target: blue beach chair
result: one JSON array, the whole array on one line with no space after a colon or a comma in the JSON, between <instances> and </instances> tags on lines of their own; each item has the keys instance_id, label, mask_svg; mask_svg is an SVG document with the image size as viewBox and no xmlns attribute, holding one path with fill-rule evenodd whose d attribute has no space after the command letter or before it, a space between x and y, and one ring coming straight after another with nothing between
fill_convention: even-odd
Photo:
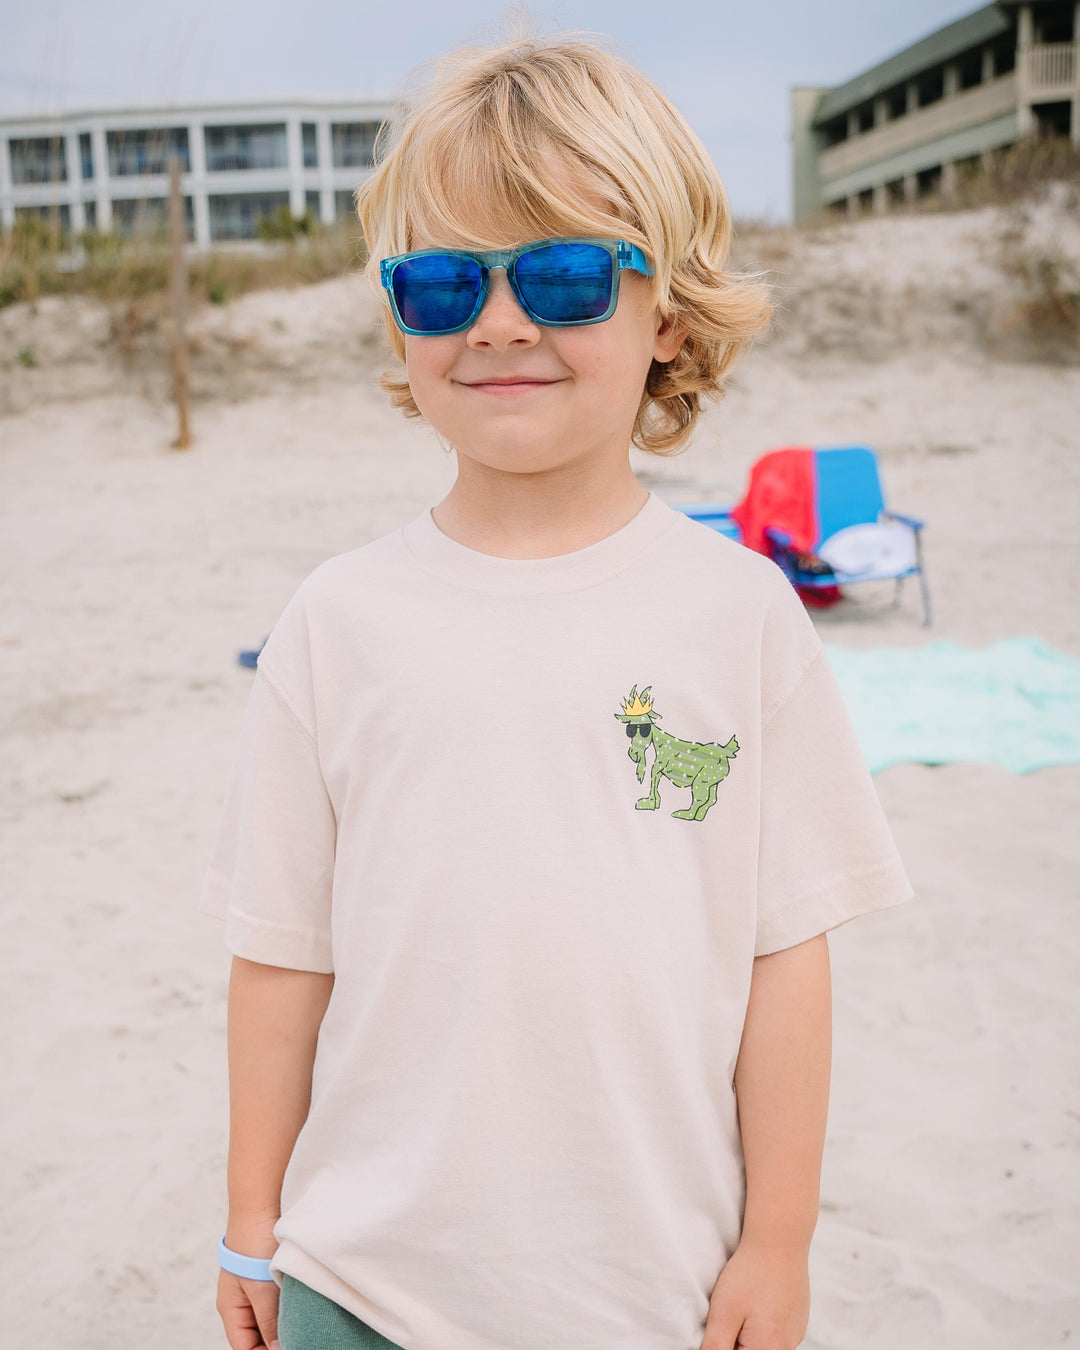
<instances>
[{"instance_id":1,"label":"blue beach chair","mask_svg":"<svg viewBox=\"0 0 1080 1350\"><path fill-rule=\"evenodd\" d=\"M772 555L794 586L814 588L848 586L858 582L895 579L897 584L891 607L900 604L903 578L918 574L920 581L924 627L931 625L931 606L921 547L923 521L886 509L876 454L866 447L838 447L811 450L816 536L809 550L829 570L805 571L796 561L804 556L793 548L791 534L775 526L764 529ZM695 503L674 508L742 543L741 533L727 503Z\"/></svg>"},{"instance_id":2,"label":"blue beach chair","mask_svg":"<svg viewBox=\"0 0 1080 1350\"><path fill-rule=\"evenodd\" d=\"M739 526L732 516L730 506L725 504L704 502L706 503L672 504L672 508L678 510L691 518L740 543L742 542Z\"/></svg>"},{"instance_id":3,"label":"blue beach chair","mask_svg":"<svg viewBox=\"0 0 1080 1350\"><path fill-rule=\"evenodd\" d=\"M776 560L790 578L803 586L848 586L863 581L896 580L892 608L900 604L903 579L910 575L919 575L924 627L931 625L931 605L921 546L923 521L886 509L876 454L866 447L839 447L814 450L816 492L815 503L818 532L810 551L832 568L830 572L809 575L795 568L790 559L790 536L781 530L766 529L767 536L777 549Z\"/></svg>"}]
</instances>

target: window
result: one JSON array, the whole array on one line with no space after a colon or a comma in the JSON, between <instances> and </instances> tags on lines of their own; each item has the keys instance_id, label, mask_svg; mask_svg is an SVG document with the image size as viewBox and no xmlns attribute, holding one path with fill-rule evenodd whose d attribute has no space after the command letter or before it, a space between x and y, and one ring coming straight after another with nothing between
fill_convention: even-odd
<instances>
[{"instance_id":1,"label":"window","mask_svg":"<svg viewBox=\"0 0 1080 1350\"><path fill-rule=\"evenodd\" d=\"M1014 70L1016 54L1014 35L1010 35L994 44L992 51L994 76L999 77Z\"/></svg>"},{"instance_id":2,"label":"window","mask_svg":"<svg viewBox=\"0 0 1080 1350\"><path fill-rule=\"evenodd\" d=\"M874 104L871 102L863 105L856 110L858 130L861 134L869 131L874 127L875 121L875 115Z\"/></svg>"},{"instance_id":3,"label":"window","mask_svg":"<svg viewBox=\"0 0 1080 1350\"><path fill-rule=\"evenodd\" d=\"M894 120L905 115L907 111L907 88L905 84L889 90L884 96L886 104L887 116L889 120Z\"/></svg>"},{"instance_id":4,"label":"window","mask_svg":"<svg viewBox=\"0 0 1080 1350\"><path fill-rule=\"evenodd\" d=\"M919 76L916 81L917 93L917 105L921 107L931 104L943 98L944 94L944 68L938 67Z\"/></svg>"},{"instance_id":5,"label":"window","mask_svg":"<svg viewBox=\"0 0 1080 1350\"><path fill-rule=\"evenodd\" d=\"M182 173L190 171L190 162L187 127L108 131L106 135L110 177L136 176L168 173L170 158L179 158Z\"/></svg>"},{"instance_id":6,"label":"window","mask_svg":"<svg viewBox=\"0 0 1080 1350\"><path fill-rule=\"evenodd\" d=\"M920 198L930 196L939 192L942 172L941 166L939 165L920 171L917 175L917 193Z\"/></svg>"},{"instance_id":7,"label":"window","mask_svg":"<svg viewBox=\"0 0 1080 1350\"><path fill-rule=\"evenodd\" d=\"M249 239L257 238L257 222L260 216L274 214L280 207L289 208L289 192L281 191L264 193L211 195L209 199L210 235L212 241Z\"/></svg>"},{"instance_id":8,"label":"window","mask_svg":"<svg viewBox=\"0 0 1080 1350\"><path fill-rule=\"evenodd\" d=\"M1074 6L1071 0L1055 0L1055 3L1042 4L1035 7L1034 16L1035 41L1041 43L1073 42L1074 38Z\"/></svg>"},{"instance_id":9,"label":"window","mask_svg":"<svg viewBox=\"0 0 1080 1350\"><path fill-rule=\"evenodd\" d=\"M318 168L317 133L317 126L312 123L302 123L301 129L303 168Z\"/></svg>"},{"instance_id":10,"label":"window","mask_svg":"<svg viewBox=\"0 0 1080 1350\"><path fill-rule=\"evenodd\" d=\"M60 183L68 180L64 138L59 136L36 138L13 139L8 142L11 166L11 176L13 184Z\"/></svg>"},{"instance_id":11,"label":"window","mask_svg":"<svg viewBox=\"0 0 1080 1350\"><path fill-rule=\"evenodd\" d=\"M85 229L88 231L97 231L97 205L96 201L85 202L84 211Z\"/></svg>"},{"instance_id":12,"label":"window","mask_svg":"<svg viewBox=\"0 0 1080 1350\"><path fill-rule=\"evenodd\" d=\"M331 125L332 161L334 167L340 168L371 167L374 162L374 142L381 123L375 122L357 122L353 123L335 123Z\"/></svg>"},{"instance_id":13,"label":"window","mask_svg":"<svg viewBox=\"0 0 1080 1350\"><path fill-rule=\"evenodd\" d=\"M80 133L79 140L80 171L81 177L84 181L91 181L94 176L92 141L90 133Z\"/></svg>"},{"instance_id":14,"label":"window","mask_svg":"<svg viewBox=\"0 0 1080 1350\"><path fill-rule=\"evenodd\" d=\"M205 127L206 165L208 172L284 169L287 165L286 132L285 123L263 125L211 126Z\"/></svg>"},{"instance_id":15,"label":"window","mask_svg":"<svg viewBox=\"0 0 1080 1350\"><path fill-rule=\"evenodd\" d=\"M166 235L168 230L168 199L164 197L142 197L134 198L112 199L112 227L115 232L125 237L151 238ZM194 219L192 199L187 195L183 201L186 238L190 240L194 238Z\"/></svg>"},{"instance_id":16,"label":"window","mask_svg":"<svg viewBox=\"0 0 1080 1350\"><path fill-rule=\"evenodd\" d=\"M962 90L977 86L982 82L983 55L981 49L976 49L962 55L957 62L958 87Z\"/></svg>"},{"instance_id":17,"label":"window","mask_svg":"<svg viewBox=\"0 0 1080 1350\"><path fill-rule=\"evenodd\" d=\"M887 200L890 206L902 205L906 199L905 186L903 178L889 181L885 185Z\"/></svg>"},{"instance_id":18,"label":"window","mask_svg":"<svg viewBox=\"0 0 1080 1350\"><path fill-rule=\"evenodd\" d=\"M313 190L309 190L305 192L305 209L313 218L316 222L320 220L320 192Z\"/></svg>"},{"instance_id":19,"label":"window","mask_svg":"<svg viewBox=\"0 0 1080 1350\"><path fill-rule=\"evenodd\" d=\"M1036 120L1037 134L1041 137L1069 137L1072 124L1072 105L1069 100L1035 105L1032 109Z\"/></svg>"},{"instance_id":20,"label":"window","mask_svg":"<svg viewBox=\"0 0 1080 1350\"><path fill-rule=\"evenodd\" d=\"M831 146L845 141L848 136L847 116L844 114L826 123L821 129L827 146Z\"/></svg>"},{"instance_id":21,"label":"window","mask_svg":"<svg viewBox=\"0 0 1080 1350\"><path fill-rule=\"evenodd\" d=\"M874 194L872 188L861 191L858 195L858 199L860 211L865 212L872 211Z\"/></svg>"}]
</instances>

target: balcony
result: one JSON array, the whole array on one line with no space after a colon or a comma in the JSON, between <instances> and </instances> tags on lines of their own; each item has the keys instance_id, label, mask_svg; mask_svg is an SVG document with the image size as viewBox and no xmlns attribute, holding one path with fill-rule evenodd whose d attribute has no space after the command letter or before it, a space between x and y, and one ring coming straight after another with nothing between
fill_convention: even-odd
<instances>
[{"instance_id":1,"label":"balcony","mask_svg":"<svg viewBox=\"0 0 1080 1350\"><path fill-rule=\"evenodd\" d=\"M333 123L331 128L332 161L335 168L368 168L373 166L375 142L381 123L373 122Z\"/></svg>"},{"instance_id":2,"label":"balcony","mask_svg":"<svg viewBox=\"0 0 1080 1350\"><path fill-rule=\"evenodd\" d=\"M64 137L51 137L10 139L9 144L11 181L15 185L66 183L68 178Z\"/></svg>"},{"instance_id":3,"label":"balcony","mask_svg":"<svg viewBox=\"0 0 1080 1350\"><path fill-rule=\"evenodd\" d=\"M211 173L284 169L288 167L285 123L264 125L206 126L205 131L206 170Z\"/></svg>"},{"instance_id":4,"label":"balcony","mask_svg":"<svg viewBox=\"0 0 1080 1350\"><path fill-rule=\"evenodd\" d=\"M1033 45L1020 53L1023 90L1028 97L1036 97L1042 100L1052 99L1059 96L1068 97L1077 91L1080 62L1078 55L1079 42L1056 42Z\"/></svg>"},{"instance_id":5,"label":"balcony","mask_svg":"<svg viewBox=\"0 0 1080 1350\"><path fill-rule=\"evenodd\" d=\"M106 135L109 177L115 178L159 175L169 172L169 160L174 157L179 159L182 172L191 171L187 127L109 130Z\"/></svg>"},{"instance_id":6,"label":"balcony","mask_svg":"<svg viewBox=\"0 0 1080 1350\"><path fill-rule=\"evenodd\" d=\"M820 174L825 181L838 178L879 160L992 119L1015 109L1017 102L1016 74L1009 73L994 80L940 100L877 126L870 130L822 151L820 155Z\"/></svg>"}]
</instances>

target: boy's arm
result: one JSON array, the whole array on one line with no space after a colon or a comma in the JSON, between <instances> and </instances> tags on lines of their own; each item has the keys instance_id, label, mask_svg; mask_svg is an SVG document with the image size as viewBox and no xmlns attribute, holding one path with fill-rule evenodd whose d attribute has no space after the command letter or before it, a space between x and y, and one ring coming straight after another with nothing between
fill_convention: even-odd
<instances>
[{"instance_id":1,"label":"boy's arm","mask_svg":"<svg viewBox=\"0 0 1080 1350\"><path fill-rule=\"evenodd\" d=\"M271 1231L280 1215L280 1191L286 1167L309 1110L313 1067L318 1033L334 983L334 975L265 965L234 956L230 976L228 1006L228 1046L230 1113L228 1171L227 1175L229 1208L225 1242L234 1251L257 1258L272 1258L277 1245Z\"/></svg>"},{"instance_id":2,"label":"boy's arm","mask_svg":"<svg viewBox=\"0 0 1080 1350\"><path fill-rule=\"evenodd\" d=\"M746 1172L746 1199L741 1244L809 1248L819 1211L821 1165L826 1131L831 1064L831 985L827 936L823 933L799 945L755 958L746 1018L734 1077Z\"/></svg>"},{"instance_id":3,"label":"boy's arm","mask_svg":"<svg viewBox=\"0 0 1080 1350\"><path fill-rule=\"evenodd\" d=\"M734 1077L746 1174L746 1201L740 1242L722 1268L711 1295L702 1350L732 1350L741 1344L794 1350L805 1338L810 1313L809 1247L817 1219L831 1067L831 987L827 938L824 932L803 943L754 959L747 1013Z\"/></svg>"}]
</instances>

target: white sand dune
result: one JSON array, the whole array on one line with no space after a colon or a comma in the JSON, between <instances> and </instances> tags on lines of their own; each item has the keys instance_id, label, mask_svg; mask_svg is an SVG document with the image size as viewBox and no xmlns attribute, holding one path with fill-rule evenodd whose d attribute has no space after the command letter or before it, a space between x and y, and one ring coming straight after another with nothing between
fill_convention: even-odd
<instances>
[{"instance_id":1,"label":"white sand dune","mask_svg":"<svg viewBox=\"0 0 1080 1350\"><path fill-rule=\"evenodd\" d=\"M172 451L173 419L150 348L133 374L102 348L107 317L87 302L0 311L2 565L0 650L4 775L0 861L8 959L1 994L7 1052L0 1223L9 1296L2 1343L20 1350L207 1350L227 1344L214 1308L217 1242L224 1220L226 1127L225 986L229 959L217 924L194 910L252 673L237 664L238 649L257 646L301 579L322 560L387 532L443 496L454 466L430 433L390 411L378 386L368 298L351 278L302 291L253 297L201 318L193 449ZM918 897L908 905L862 918L832 934L835 1005L834 1085L813 1271L809 1350L1045 1350L1080 1337L1080 1075L1076 1056L1080 766L1014 777L994 766L894 766L875 779ZM640 478L669 500L740 496L752 459L771 446L867 443L879 450L889 503L922 519L935 625L923 630L915 581L890 611L891 584L869 584L814 619L826 641L862 646L1033 635L1079 657L1080 367L1001 359L947 303L909 312L944 282L923 265L937 248L957 258L979 219L939 218L848 227L786 244L791 296L784 335L752 354L686 454L665 461L633 452ZM968 286L979 314L1004 304L999 272L972 256ZM883 309L908 314L905 338L855 340ZM13 359L30 342L41 364L27 371ZM856 311L836 317L841 275Z\"/></svg>"}]
</instances>

